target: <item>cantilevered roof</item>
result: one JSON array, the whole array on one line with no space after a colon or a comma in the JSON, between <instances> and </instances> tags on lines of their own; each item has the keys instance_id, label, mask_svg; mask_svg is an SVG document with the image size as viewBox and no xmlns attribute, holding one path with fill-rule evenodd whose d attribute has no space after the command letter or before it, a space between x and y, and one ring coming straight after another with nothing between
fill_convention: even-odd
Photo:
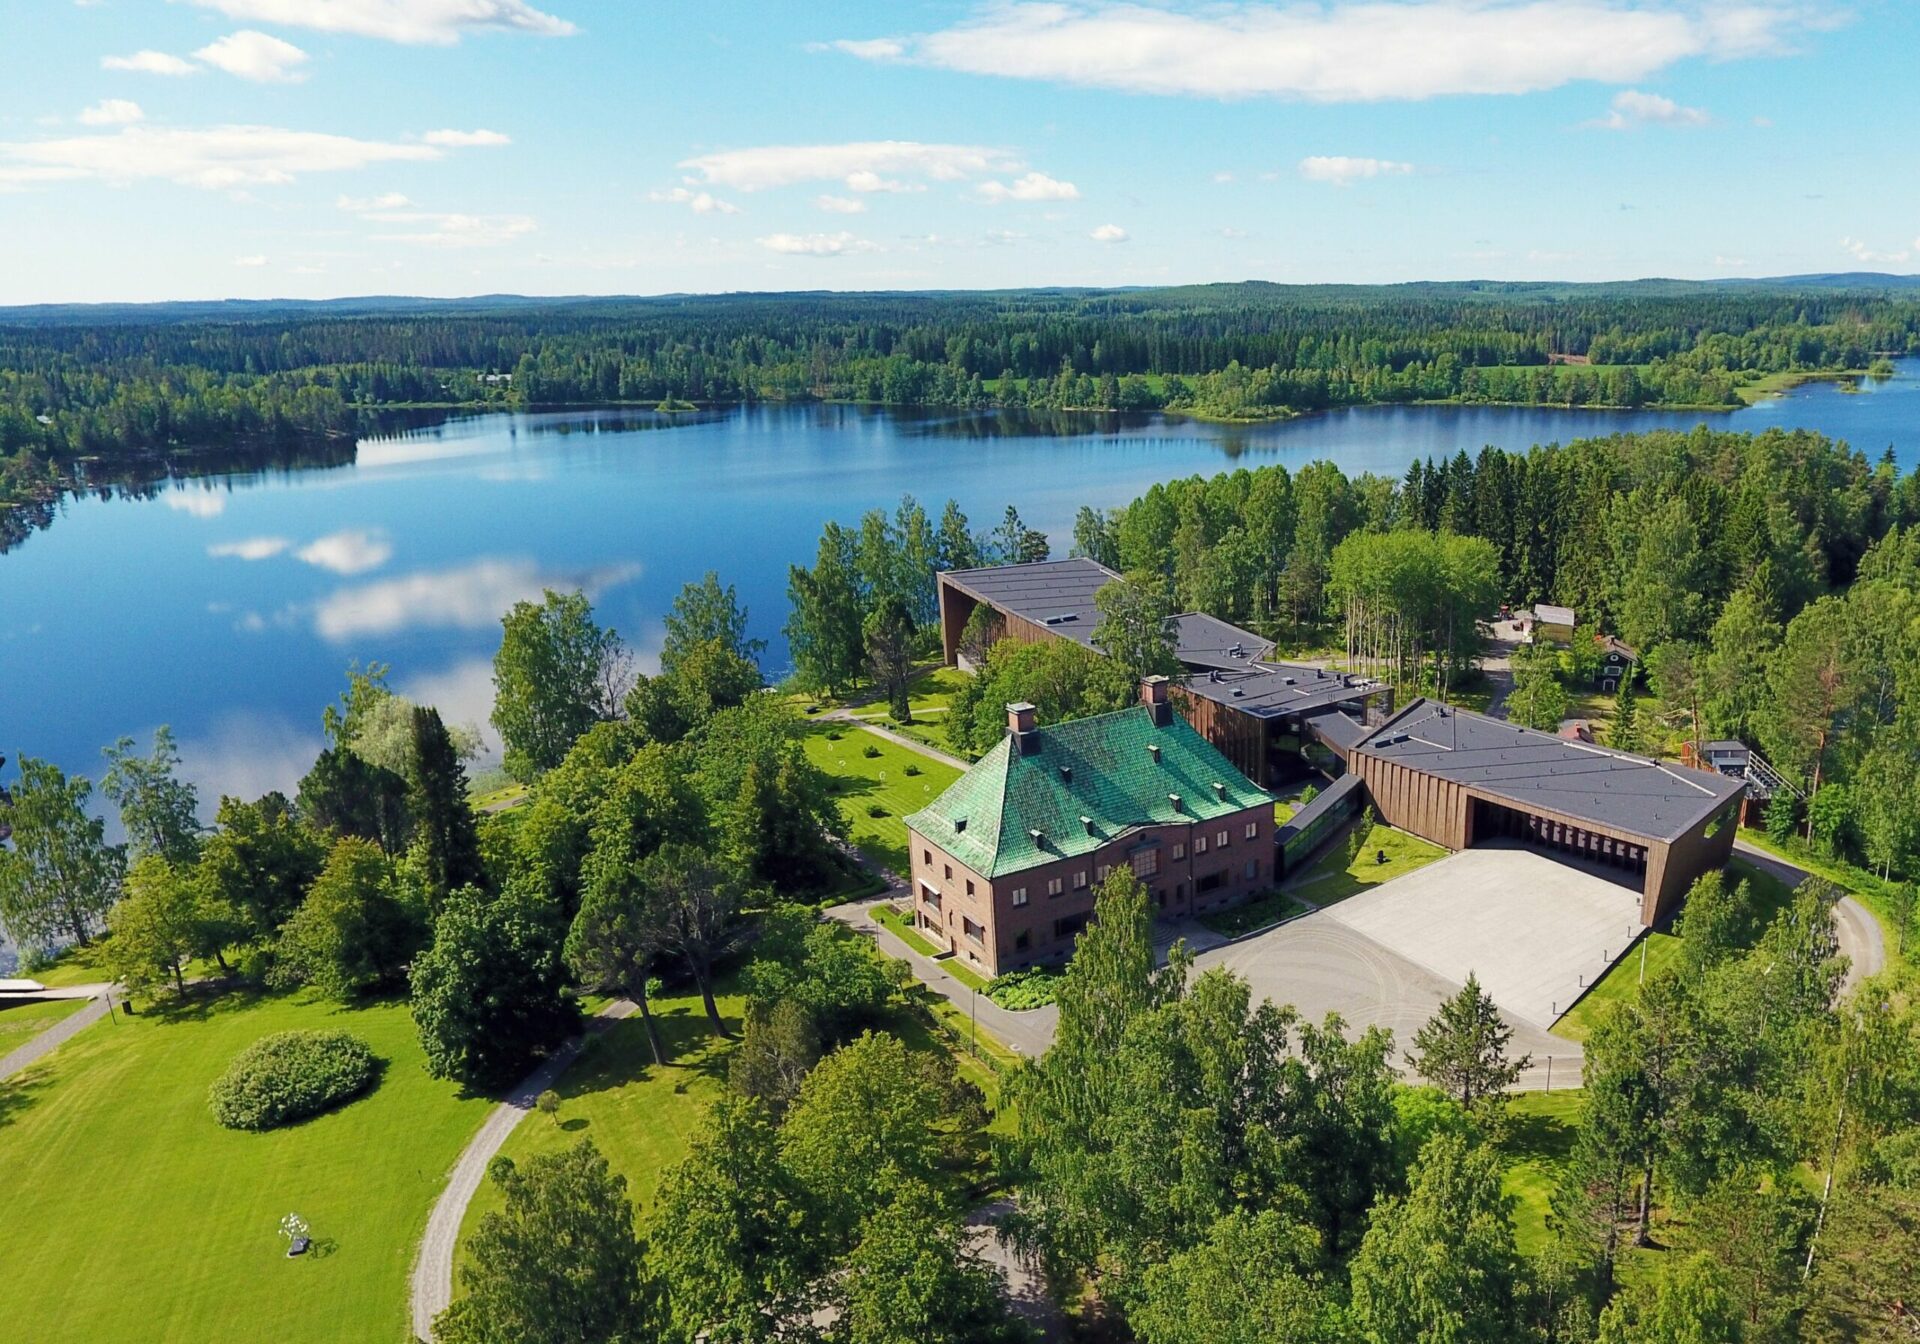
<instances>
[{"instance_id":1,"label":"cantilevered roof","mask_svg":"<svg viewBox=\"0 0 1920 1344\"><path fill-rule=\"evenodd\" d=\"M1227 622L1201 612L1187 612L1169 618L1175 632L1177 654L1181 662L1190 669L1244 670L1260 662L1273 648L1272 643Z\"/></svg>"},{"instance_id":2,"label":"cantilevered roof","mask_svg":"<svg viewBox=\"0 0 1920 1344\"><path fill-rule=\"evenodd\" d=\"M1358 752L1445 779L1524 810L1541 810L1649 840L1674 840L1740 794L1744 783L1713 772L1659 762L1536 731L1419 697L1366 737Z\"/></svg>"},{"instance_id":3,"label":"cantilevered roof","mask_svg":"<svg viewBox=\"0 0 1920 1344\"><path fill-rule=\"evenodd\" d=\"M1354 701L1384 690L1385 684L1360 676L1309 666L1264 662L1239 671L1197 670L1181 686L1186 692L1226 705L1257 718L1267 718L1299 715Z\"/></svg>"},{"instance_id":4,"label":"cantilevered roof","mask_svg":"<svg viewBox=\"0 0 1920 1344\"><path fill-rule=\"evenodd\" d=\"M943 579L964 592L1000 610L1045 627L1063 637L1090 646L1092 632L1098 621L1095 593L1120 575L1091 559L1078 557L1069 559L944 572Z\"/></svg>"},{"instance_id":5,"label":"cantilevered roof","mask_svg":"<svg viewBox=\"0 0 1920 1344\"><path fill-rule=\"evenodd\" d=\"M1038 728L1026 753L1008 735L924 810L906 817L906 825L988 879L1090 852L1139 827L1211 820L1271 801L1271 794L1252 783L1177 713L1158 726L1149 707L1142 706Z\"/></svg>"}]
</instances>

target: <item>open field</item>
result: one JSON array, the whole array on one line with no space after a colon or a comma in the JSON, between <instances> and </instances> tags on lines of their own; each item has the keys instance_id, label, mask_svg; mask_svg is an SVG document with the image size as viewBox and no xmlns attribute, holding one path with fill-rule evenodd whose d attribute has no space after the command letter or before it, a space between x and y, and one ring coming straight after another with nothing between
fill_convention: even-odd
<instances>
[{"instance_id":1,"label":"open field","mask_svg":"<svg viewBox=\"0 0 1920 1344\"><path fill-rule=\"evenodd\" d=\"M406 1337L407 1276L417 1241L449 1167L491 1104L426 1075L411 1018L399 1002L349 1010L305 995L265 997L237 992L177 1009L97 1024L0 1089L0 1149L7 1172L8 1215L0 1221L0 1270L11 1331L37 1341L272 1339L288 1341L397 1341ZM387 1067L375 1091L337 1111L282 1130L260 1134L225 1131L207 1113L206 1089L239 1050L272 1031L321 1027L346 1029L365 1039ZM317 1254L289 1262L276 1226L290 1210L308 1219Z\"/></svg>"},{"instance_id":2,"label":"open field","mask_svg":"<svg viewBox=\"0 0 1920 1344\"><path fill-rule=\"evenodd\" d=\"M909 870L905 817L928 804L958 778L958 771L850 724L814 724L804 742L809 759L837 782L836 801L845 823L847 837L868 859L904 876ZM875 807L883 812L878 818L869 814ZM870 747L878 754L866 755Z\"/></svg>"},{"instance_id":3,"label":"open field","mask_svg":"<svg viewBox=\"0 0 1920 1344\"><path fill-rule=\"evenodd\" d=\"M1320 858L1297 880L1289 882L1287 890L1319 907L1332 904L1445 857L1449 851L1413 835L1376 823L1355 859L1349 861L1346 839L1342 838L1330 842ZM1386 862L1377 862L1377 855L1384 850Z\"/></svg>"}]
</instances>

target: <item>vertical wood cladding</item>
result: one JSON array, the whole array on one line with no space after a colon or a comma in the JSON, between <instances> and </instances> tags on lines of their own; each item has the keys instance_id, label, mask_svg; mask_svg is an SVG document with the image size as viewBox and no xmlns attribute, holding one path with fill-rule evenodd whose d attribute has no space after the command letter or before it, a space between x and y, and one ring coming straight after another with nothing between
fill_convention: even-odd
<instances>
[{"instance_id":1,"label":"vertical wood cladding","mask_svg":"<svg viewBox=\"0 0 1920 1344\"><path fill-rule=\"evenodd\" d=\"M1269 757L1271 723L1205 697L1197 695L1176 684L1171 688L1171 700L1193 727L1254 783L1264 788L1272 787Z\"/></svg>"}]
</instances>

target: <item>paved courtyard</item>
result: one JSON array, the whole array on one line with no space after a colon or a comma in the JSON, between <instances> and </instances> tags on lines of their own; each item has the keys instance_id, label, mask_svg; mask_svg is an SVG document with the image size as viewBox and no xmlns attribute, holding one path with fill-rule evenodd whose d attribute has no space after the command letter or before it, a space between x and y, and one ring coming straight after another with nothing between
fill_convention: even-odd
<instances>
[{"instance_id":1,"label":"paved courtyard","mask_svg":"<svg viewBox=\"0 0 1920 1344\"><path fill-rule=\"evenodd\" d=\"M1562 861L1524 848L1495 845L1465 850L1326 909L1327 917L1449 983L1461 984L1471 971L1509 1018L1545 1029L1626 950L1639 931L1639 892L1616 881L1606 870Z\"/></svg>"}]
</instances>

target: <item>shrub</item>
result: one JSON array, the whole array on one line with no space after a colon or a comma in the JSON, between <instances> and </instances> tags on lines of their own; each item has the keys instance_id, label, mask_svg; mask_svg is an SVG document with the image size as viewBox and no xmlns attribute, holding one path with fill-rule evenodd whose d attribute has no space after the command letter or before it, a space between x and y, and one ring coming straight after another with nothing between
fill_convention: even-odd
<instances>
[{"instance_id":1,"label":"shrub","mask_svg":"<svg viewBox=\"0 0 1920 1344\"><path fill-rule=\"evenodd\" d=\"M871 804L867 810L869 817L878 819L886 817L888 814L887 810L884 806L877 804Z\"/></svg>"},{"instance_id":2,"label":"shrub","mask_svg":"<svg viewBox=\"0 0 1920 1344\"><path fill-rule=\"evenodd\" d=\"M231 1129L261 1130L274 1128L323 1112L368 1090L377 1078L380 1062L363 1041L345 1031L286 1031L265 1037L240 1053L210 1089L208 1102L216 1121Z\"/></svg>"},{"instance_id":3,"label":"shrub","mask_svg":"<svg viewBox=\"0 0 1920 1344\"><path fill-rule=\"evenodd\" d=\"M828 741L837 741L842 740L843 734L840 730L834 729L830 729L826 734Z\"/></svg>"},{"instance_id":4,"label":"shrub","mask_svg":"<svg viewBox=\"0 0 1920 1344\"><path fill-rule=\"evenodd\" d=\"M1004 1008L1017 1011L1038 1008L1054 1003L1056 990L1063 977L1063 972L1049 967L1033 967L999 975L987 984L986 993L993 1002Z\"/></svg>"},{"instance_id":5,"label":"shrub","mask_svg":"<svg viewBox=\"0 0 1920 1344\"><path fill-rule=\"evenodd\" d=\"M909 763L904 768L904 774L910 777L916 777L922 774L921 768L916 764Z\"/></svg>"},{"instance_id":6,"label":"shrub","mask_svg":"<svg viewBox=\"0 0 1920 1344\"><path fill-rule=\"evenodd\" d=\"M876 759L882 756L881 750L877 745L869 744L863 748L863 756L869 759Z\"/></svg>"}]
</instances>

